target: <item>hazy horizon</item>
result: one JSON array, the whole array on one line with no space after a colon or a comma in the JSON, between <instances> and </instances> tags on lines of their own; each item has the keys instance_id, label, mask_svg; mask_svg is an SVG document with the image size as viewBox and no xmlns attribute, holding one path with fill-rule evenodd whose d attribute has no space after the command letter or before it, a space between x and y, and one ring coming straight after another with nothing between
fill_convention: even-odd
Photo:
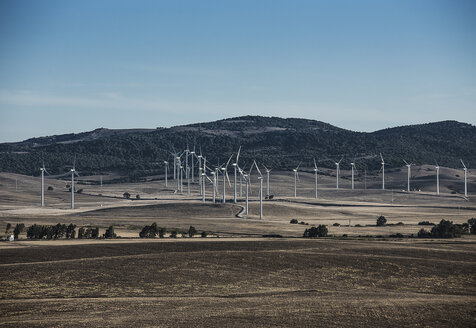
<instances>
[{"instance_id":1,"label":"hazy horizon","mask_svg":"<svg viewBox=\"0 0 476 328\"><path fill-rule=\"evenodd\" d=\"M338 1L242 1L238 2L206 1L202 2L128 1L24 1L3 0L0 4L0 142L13 142L41 136L89 131L101 127L114 129L167 127L247 115L298 117L322 121L348 130L370 132L396 126L453 120L476 125L476 2L468 0L456 1Z\"/></svg>"}]
</instances>

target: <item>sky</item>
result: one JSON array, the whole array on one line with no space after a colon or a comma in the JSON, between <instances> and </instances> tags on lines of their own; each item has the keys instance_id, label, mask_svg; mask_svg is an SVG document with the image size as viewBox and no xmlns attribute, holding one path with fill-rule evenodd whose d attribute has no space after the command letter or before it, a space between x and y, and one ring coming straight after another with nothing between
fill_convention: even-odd
<instances>
[{"instance_id":1,"label":"sky","mask_svg":"<svg viewBox=\"0 0 476 328\"><path fill-rule=\"evenodd\" d=\"M355 131L373 131L393 126L449 120L476 124L476 0L441 0L279 1L225 1L159 1L84 0L78 1L50 0L0 0L0 142L18 141L33 137L93 130L97 128L154 128L209 121L244 115L259 115L315 119Z\"/></svg>"}]
</instances>

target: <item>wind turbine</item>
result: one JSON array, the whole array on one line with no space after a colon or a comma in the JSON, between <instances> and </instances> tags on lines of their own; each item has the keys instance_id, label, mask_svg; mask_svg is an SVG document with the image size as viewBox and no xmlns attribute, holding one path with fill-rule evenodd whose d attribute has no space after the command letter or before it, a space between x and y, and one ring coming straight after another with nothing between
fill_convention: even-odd
<instances>
[{"instance_id":1,"label":"wind turbine","mask_svg":"<svg viewBox=\"0 0 476 328\"><path fill-rule=\"evenodd\" d=\"M194 168L195 156L196 156L195 153L195 147L194 145L194 150L190 152L191 156L191 179L193 184L195 180L194 174L195 174Z\"/></svg>"},{"instance_id":2,"label":"wind turbine","mask_svg":"<svg viewBox=\"0 0 476 328\"><path fill-rule=\"evenodd\" d=\"M313 159L314 163L314 168L315 184L315 197L317 200L318 194L318 172L317 163L315 159L315 158Z\"/></svg>"},{"instance_id":3,"label":"wind turbine","mask_svg":"<svg viewBox=\"0 0 476 328\"><path fill-rule=\"evenodd\" d=\"M296 199L297 195L297 181L299 178L298 174L298 170L301 164L301 162L300 161L298 165L294 170L293 168L294 176L294 196Z\"/></svg>"},{"instance_id":4,"label":"wind turbine","mask_svg":"<svg viewBox=\"0 0 476 328\"><path fill-rule=\"evenodd\" d=\"M268 169L267 167L263 165L265 169L266 173L266 196L268 199L270 195L269 190L269 181L270 173L272 169Z\"/></svg>"},{"instance_id":5,"label":"wind turbine","mask_svg":"<svg viewBox=\"0 0 476 328\"><path fill-rule=\"evenodd\" d=\"M260 220L263 220L263 177L261 176L259 177L258 177L260 184L260 190L259 194L260 204Z\"/></svg>"},{"instance_id":6,"label":"wind turbine","mask_svg":"<svg viewBox=\"0 0 476 328\"><path fill-rule=\"evenodd\" d=\"M350 165L351 163L351 189L354 190L354 174L355 166L355 162L351 162Z\"/></svg>"},{"instance_id":7,"label":"wind turbine","mask_svg":"<svg viewBox=\"0 0 476 328\"><path fill-rule=\"evenodd\" d=\"M167 189L168 185L168 166L169 162L168 161L164 161L165 173L165 186Z\"/></svg>"},{"instance_id":8,"label":"wind turbine","mask_svg":"<svg viewBox=\"0 0 476 328\"><path fill-rule=\"evenodd\" d=\"M234 168L234 203L238 202L237 201L237 176L238 162L241 149L241 147L240 145L236 158L235 163L232 164L232 165ZM241 181L240 182L241 184Z\"/></svg>"},{"instance_id":9,"label":"wind turbine","mask_svg":"<svg viewBox=\"0 0 476 328\"><path fill-rule=\"evenodd\" d=\"M382 155L380 152L381 162L382 160L381 164L382 166L381 165L382 177L382 190L385 190L385 163Z\"/></svg>"},{"instance_id":10,"label":"wind turbine","mask_svg":"<svg viewBox=\"0 0 476 328\"><path fill-rule=\"evenodd\" d=\"M467 198L467 168L461 158L460 160L464 168L464 197Z\"/></svg>"},{"instance_id":11,"label":"wind turbine","mask_svg":"<svg viewBox=\"0 0 476 328\"><path fill-rule=\"evenodd\" d=\"M43 165L40 169L41 173L41 206L44 207L44 175L45 171L49 176L49 172L46 169L43 160Z\"/></svg>"},{"instance_id":12,"label":"wind turbine","mask_svg":"<svg viewBox=\"0 0 476 328\"><path fill-rule=\"evenodd\" d=\"M213 177L212 179L213 191L212 196L213 194L212 199L213 203L217 202L216 201L216 189L217 177L215 172L213 170L211 173Z\"/></svg>"},{"instance_id":13,"label":"wind turbine","mask_svg":"<svg viewBox=\"0 0 476 328\"><path fill-rule=\"evenodd\" d=\"M339 189L339 180L340 166L341 160L342 162L343 157L338 161L340 162L335 162L336 168L336 189Z\"/></svg>"},{"instance_id":14,"label":"wind turbine","mask_svg":"<svg viewBox=\"0 0 476 328\"><path fill-rule=\"evenodd\" d=\"M410 192L410 185L411 169L411 165L413 164L410 164L404 160L403 160L405 163L407 167L407 192Z\"/></svg>"},{"instance_id":15,"label":"wind turbine","mask_svg":"<svg viewBox=\"0 0 476 328\"><path fill-rule=\"evenodd\" d=\"M436 171L436 176L437 182L436 191L436 195L439 195L440 194L439 177L439 170L440 168L437 162L436 163L436 167L435 165Z\"/></svg>"},{"instance_id":16,"label":"wind turbine","mask_svg":"<svg viewBox=\"0 0 476 328\"><path fill-rule=\"evenodd\" d=\"M76 174L79 178L79 175L76 170L75 168L75 164L76 158L74 159L73 168L70 170L71 174L71 209L74 209L74 177Z\"/></svg>"},{"instance_id":17,"label":"wind turbine","mask_svg":"<svg viewBox=\"0 0 476 328\"><path fill-rule=\"evenodd\" d=\"M249 180L250 178L248 174L244 174L243 176L246 184L245 193L245 214L247 217L248 213L248 208L249 190Z\"/></svg>"},{"instance_id":18,"label":"wind turbine","mask_svg":"<svg viewBox=\"0 0 476 328\"><path fill-rule=\"evenodd\" d=\"M227 178L230 186L231 188L231 183L230 183L228 174L227 169L230 162L232 158L233 154L229 157L229 158L225 166L221 168L223 177L223 198L222 203L226 203L226 180Z\"/></svg>"}]
</instances>

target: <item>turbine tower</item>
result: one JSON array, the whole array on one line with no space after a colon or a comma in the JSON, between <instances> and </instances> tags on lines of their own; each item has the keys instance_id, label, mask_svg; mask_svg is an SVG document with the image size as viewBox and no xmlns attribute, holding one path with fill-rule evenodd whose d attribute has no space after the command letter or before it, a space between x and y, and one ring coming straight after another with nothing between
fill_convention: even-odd
<instances>
[{"instance_id":1,"label":"turbine tower","mask_svg":"<svg viewBox=\"0 0 476 328\"><path fill-rule=\"evenodd\" d=\"M410 192L410 185L411 169L411 165L413 164L410 164L404 160L403 160L405 163L407 167L407 192Z\"/></svg>"},{"instance_id":2,"label":"turbine tower","mask_svg":"<svg viewBox=\"0 0 476 328\"><path fill-rule=\"evenodd\" d=\"M340 168L340 164L343 158L340 158L342 159L337 162L335 162L336 166L336 189L339 189L339 178Z\"/></svg>"},{"instance_id":3,"label":"turbine tower","mask_svg":"<svg viewBox=\"0 0 476 328\"><path fill-rule=\"evenodd\" d=\"M167 189L168 185L168 161L164 161L165 173L165 186Z\"/></svg>"},{"instance_id":4,"label":"turbine tower","mask_svg":"<svg viewBox=\"0 0 476 328\"><path fill-rule=\"evenodd\" d=\"M263 177L261 176L259 177L258 177L260 184L260 194L259 192L260 198L260 220L263 220Z\"/></svg>"},{"instance_id":5,"label":"turbine tower","mask_svg":"<svg viewBox=\"0 0 476 328\"><path fill-rule=\"evenodd\" d=\"M44 207L44 173L47 172L45 173L49 174L45 167L44 162L43 160L43 165L40 169L41 173L41 207Z\"/></svg>"},{"instance_id":6,"label":"turbine tower","mask_svg":"<svg viewBox=\"0 0 476 328\"><path fill-rule=\"evenodd\" d=\"M318 194L318 172L317 163L315 159L313 159L314 161L314 168L315 184L315 197L317 200Z\"/></svg>"},{"instance_id":7,"label":"turbine tower","mask_svg":"<svg viewBox=\"0 0 476 328\"><path fill-rule=\"evenodd\" d=\"M349 163L351 164L351 189L354 190L354 177L355 163L353 162Z\"/></svg>"},{"instance_id":8,"label":"turbine tower","mask_svg":"<svg viewBox=\"0 0 476 328\"><path fill-rule=\"evenodd\" d=\"M439 195L440 194L439 177L439 170L440 168L437 162L436 163L436 167L435 165L436 171L436 179L437 183L436 190L436 195Z\"/></svg>"},{"instance_id":9,"label":"turbine tower","mask_svg":"<svg viewBox=\"0 0 476 328\"><path fill-rule=\"evenodd\" d=\"M270 173L272 169L268 169L265 165L264 168L265 166L266 176L266 196L268 199L270 194L269 191L269 181Z\"/></svg>"},{"instance_id":10,"label":"turbine tower","mask_svg":"<svg viewBox=\"0 0 476 328\"><path fill-rule=\"evenodd\" d=\"M380 152L381 162L382 160L381 164L382 166L381 165L382 177L382 190L385 190L385 163L382 155Z\"/></svg>"},{"instance_id":11,"label":"turbine tower","mask_svg":"<svg viewBox=\"0 0 476 328\"><path fill-rule=\"evenodd\" d=\"M75 167L75 158L73 165L73 167L70 172L71 172L71 209L74 209L74 177L76 174L79 178L79 175L76 170Z\"/></svg>"},{"instance_id":12,"label":"turbine tower","mask_svg":"<svg viewBox=\"0 0 476 328\"><path fill-rule=\"evenodd\" d=\"M195 181L195 176L194 178L195 173L194 169L195 155L196 157L195 152L196 151L192 151L190 152L191 156L191 180L193 184Z\"/></svg>"},{"instance_id":13,"label":"turbine tower","mask_svg":"<svg viewBox=\"0 0 476 328\"><path fill-rule=\"evenodd\" d=\"M234 196L233 200L235 204L237 201L237 176L238 162L241 149L241 146L240 146L234 163L232 165L234 168ZM241 180L240 183L241 185Z\"/></svg>"},{"instance_id":14,"label":"turbine tower","mask_svg":"<svg viewBox=\"0 0 476 328\"><path fill-rule=\"evenodd\" d=\"M294 170L293 168L294 176L294 196L296 199L297 195L297 181L299 178L298 174L298 170L301 164L301 162L300 161L298 165Z\"/></svg>"},{"instance_id":15,"label":"turbine tower","mask_svg":"<svg viewBox=\"0 0 476 328\"><path fill-rule=\"evenodd\" d=\"M464 197L467 198L467 168L461 158L460 160L464 168Z\"/></svg>"},{"instance_id":16,"label":"turbine tower","mask_svg":"<svg viewBox=\"0 0 476 328\"><path fill-rule=\"evenodd\" d=\"M231 183L229 182L229 178L227 170L229 164L232 158L233 154L229 157L229 158L225 166L221 168L223 177L223 196L222 203L226 203L226 180L227 178L231 188Z\"/></svg>"},{"instance_id":17,"label":"turbine tower","mask_svg":"<svg viewBox=\"0 0 476 328\"><path fill-rule=\"evenodd\" d=\"M248 174L244 174L244 178L246 186L245 189L245 214L247 217L248 213L248 209L249 191L249 180L250 178Z\"/></svg>"}]
</instances>

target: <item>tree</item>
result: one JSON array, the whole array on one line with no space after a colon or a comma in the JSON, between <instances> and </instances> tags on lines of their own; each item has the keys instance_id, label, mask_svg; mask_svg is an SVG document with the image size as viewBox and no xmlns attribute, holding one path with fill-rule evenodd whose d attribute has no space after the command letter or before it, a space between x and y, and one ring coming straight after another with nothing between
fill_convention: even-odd
<instances>
[{"instance_id":1,"label":"tree","mask_svg":"<svg viewBox=\"0 0 476 328\"><path fill-rule=\"evenodd\" d=\"M19 223L18 225L17 223L14 229L14 239L17 240L18 240L19 234L22 233L25 227L26 226L22 223Z\"/></svg>"},{"instance_id":2,"label":"tree","mask_svg":"<svg viewBox=\"0 0 476 328\"><path fill-rule=\"evenodd\" d=\"M177 236L177 232L178 231L175 230L171 231L171 232L169 237L172 238L176 238Z\"/></svg>"},{"instance_id":3,"label":"tree","mask_svg":"<svg viewBox=\"0 0 476 328\"><path fill-rule=\"evenodd\" d=\"M194 228L196 227L190 226L188 232L189 237L192 238L197 232L198 231Z\"/></svg>"},{"instance_id":4,"label":"tree","mask_svg":"<svg viewBox=\"0 0 476 328\"><path fill-rule=\"evenodd\" d=\"M421 228L418 233L417 236L419 238L430 238L431 236L431 232L424 230L426 229Z\"/></svg>"},{"instance_id":5,"label":"tree","mask_svg":"<svg viewBox=\"0 0 476 328\"><path fill-rule=\"evenodd\" d=\"M452 221L442 219L439 224L435 225L432 229L431 231L431 235L432 237L441 238L449 238L460 237L462 233L462 227L453 223Z\"/></svg>"},{"instance_id":6,"label":"tree","mask_svg":"<svg viewBox=\"0 0 476 328\"><path fill-rule=\"evenodd\" d=\"M164 238L164 237L166 230L165 228L159 228L158 232L159 236L159 238Z\"/></svg>"},{"instance_id":7,"label":"tree","mask_svg":"<svg viewBox=\"0 0 476 328\"><path fill-rule=\"evenodd\" d=\"M137 194L136 197L137 200L140 200L141 196L140 198L140 194Z\"/></svg>"},{"instance_id":8,"label":"tree","mask_svg":"<svg viewBox=\"0 0 476 328\"><path fill-rule=\"evenodd\" d=\"M111 224L108 229L107 228L103 236L105 237L103 238L108 238L108 239L112 238L116 238L117 236L114 232L114 228Z\"/></svg>"},{"instance_id":9,"label":"tree","mask_svg":"<svg viewBox=\"0 0 476 328\"><path fill-rule=\"evenodd\" d=\"M379 226L385 226L387 222L387 219L383 216L379 216L376 222L376 225Z\"/></svg>"},{"instance_id":10,"label":"tree","mask_svg":"<svg viewBox=\"0 0 476 328\"><path fill-rule=\"evenodd\" d=\"M83 239L85 236L85 231L84 227L81 227L78 232L78 239Z\"/></svg>"},{"instance_id":11,"label":"tree","mask_svg":"<svg viewBox=\"0 0 476 328\"><path fill-rule=\"evenodd\" d=\"M5 231L5 234L8 234L9 230L10 232L11 227L11 223L7 223Z\"/></svg>"},{"instance_id":12,"label":"tree","mask_svg":"<svg viewBox=\"0 0 476 328\"><path fill-rule=\"evenodd\" d=\"M476 234L476 218L472 218L468 220L468 223L470 227L470 233L472 234Z\"/></svg>"},{"instance_id":13,"label":"tree","mask_svg":"<svg viewBox=\"0 0 476 328\"><path fill-rule=\"evenodd\" d=\"M124 193L123 194L123 198L128 199L130 199L131 196L130 193L126 192Z\"/></svg>"},{"instance_id":14,"label":"tree","mask_svg":"<svg viewBox=\"0 0 476 328\"><path fill-rule=\"evenodd\" d=\"M75 237L76 232L75 231L76 225L75 225L71 223L71 224L67 226L66 231L66 238L69 239L74 239Z\"/></svg>"},{"instance_id":15,"label":"tree","mask_svg":"<svg viewBox=\"0 0 476 328\"><path fill-rule=\"evenodd\" d=\"M47 190L49 191L53 191L55 189L51 186L48 186Z\"/></svg>"},{"instance_id":16,"label":"tree","mask_svg":"<svg viewBox=\"0 0 476 328\"><path fill-rule=\"evenodd\" d=\"M292 224L298 224L298 220L296 219L291 219L290 222Z\"/></svg>"},{"instance_id":17,"label":"tree","mask_svg":"<svg viewBox=\"0 0 476 328\"><path fill-rule=\"evenodd\" d=\"M96 227L92 229L91 232L91 238L95 239L99 237L99 229L100 228Z\"/></svg>"},{"instance_id":18,"label":"tree","mask_svg":"<svg viewBox=\"0 0 476 328\"><path fill-rule=\"evenodd\" d=\"M156 223L151 224L153 225L147 226L149 225L144 226L140 233L139 234L140 238L154 238L159 232L159 230Z\"/></svg>"},{"instance_id":19,"label":"tree","mask_svg":"<svg viewBox=\"0 0 476 328\"><path fill-rule=\"evenodd\" d=\"M303 237L306 238L322 237L326 237L328 233L328 230L326 225L318 225L320 226L310 228L305 230Z\"/></svg>"},{"instance_id":20,"label":"tree","mask_svg":"<svg viewBox=\"0 0 476 328\"><path fill-rule=\"evenodd\" d=\"M202 231L201 236L202 238L206 238L208 235L206 231Z\"/></svg>"}]
</instances>

